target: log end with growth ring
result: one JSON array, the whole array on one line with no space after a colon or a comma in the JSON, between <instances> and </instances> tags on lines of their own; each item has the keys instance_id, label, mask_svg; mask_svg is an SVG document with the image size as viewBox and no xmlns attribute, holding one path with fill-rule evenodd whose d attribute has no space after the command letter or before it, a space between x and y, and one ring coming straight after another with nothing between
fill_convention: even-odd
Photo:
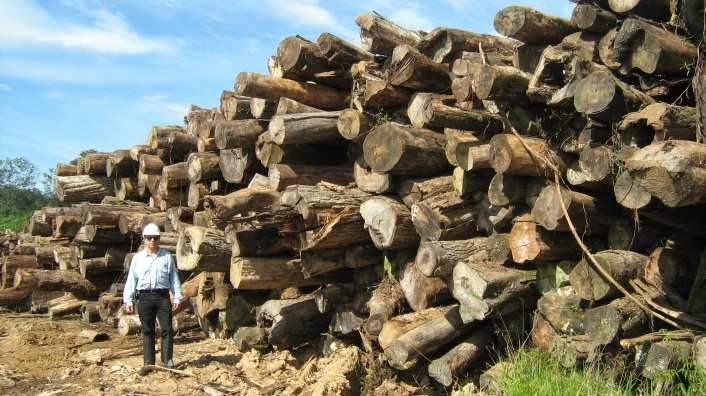
<instances>
[{"instance_id":1,"label":"log end with growth ring","mask_svg":"<svg viewBox=\"0 0 706 396\"><path fill-rule=\"evenodd\" d=\"M379 126L369 133L364 142L363 146L365 162L374 170L380 172L385 172L391 170L399 161L403 154L402 150L403 142L396 130L388 124Z\"/></svg>"},{"instance_id":2,"label":"log end with growth ring","mask_svg":"<svg viewBox=\"0 0 706 396\"><path fill-rule=\"evenodd\" d=\"M619 95L614 76L608 71L597 71L592 73L579 82L574 97L574 105L576 110L587 115L598 114L608 109L617 94Z\"/></svg>"},{"instance_id":3,"label":"log end with growth ring","mask_svg":"<svg viewBox=\"0 0 706 396\"><path fill-rule=\"evenodd\" d=\"M395 211L386 199L382 198L373 198L364 202L360 207L360 212L365 222L365 226L368 230L372 239L376 246L381 247L388 247L394 239L396 230L397 221L397 215Z\"/></svg>"}]
</instances>

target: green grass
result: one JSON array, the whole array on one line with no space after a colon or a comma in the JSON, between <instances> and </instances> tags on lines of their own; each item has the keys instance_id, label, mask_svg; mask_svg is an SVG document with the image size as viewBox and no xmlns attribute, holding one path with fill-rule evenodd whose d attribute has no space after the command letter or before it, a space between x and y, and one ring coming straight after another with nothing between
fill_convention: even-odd
<instances>
[{"instance_id":1,"label":"green grass","mask_svg":"<svg viewBox=\"0 0 706 396\"><path fill-rule=\"evenodd\" d=\"M579 395L623 396L632 395L648 396L657 395L676 395L693 396L706 394L706 371L696 368L690 362L674 370L668 370L652 380L641 378L634 373L634 369L621 366L621 359L612 359L612 366L596 364L581 368L569 369L562 366L560 362L548 352L536 349L519 349L502 361L508 363L498 378L497 388L502 395L515 396L538 395L548 396ZM462 387L460 394L470 396L473 392L465 392Z\"/></svg>"},{"instance_id":2,"label":"green grass","mask_svg":"<svg viewBox=\"0 0 706 396\"><path fill-rule=\"evenodd\" d=\"M0 214L0 230L5 230L7 229L15 231L19 231L23 230L33 212L32 210L27 210L12 214Z\"/></svg>"}]
</instances>

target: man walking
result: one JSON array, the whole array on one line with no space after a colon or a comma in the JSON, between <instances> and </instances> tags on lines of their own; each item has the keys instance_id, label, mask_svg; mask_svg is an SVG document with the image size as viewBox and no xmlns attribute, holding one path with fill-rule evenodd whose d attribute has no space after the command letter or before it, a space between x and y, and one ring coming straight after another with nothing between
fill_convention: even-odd
<instances>
[{"instance_id":1,"label":"man walking","mask_svg":"<svg viewBox=\"0 0 706 396\"><path fill-rule=\"evenodd\" d=\"M143 342L143 359L144 365L137 373L143 376L151 371L149 366L155 364L155 318L159 321L161 332L161 360L165 368L173 368L172 355L173 351L172 312L178 308L182 298L181 286L171 254L159 248L160 229L154 224L149 224L144 227L142 234L145 248L134 255L124 289L123 298L126 312L130 314L134 313L134 298L138 300L138 313L142 324ZM170 300L170 290L172 295Z\"/></svg>"}]
</instances>

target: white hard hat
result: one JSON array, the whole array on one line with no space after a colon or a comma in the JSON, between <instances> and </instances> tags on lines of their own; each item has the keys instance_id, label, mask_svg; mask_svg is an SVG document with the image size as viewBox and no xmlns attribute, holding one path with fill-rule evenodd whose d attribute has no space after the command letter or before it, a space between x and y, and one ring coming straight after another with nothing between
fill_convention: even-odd
<instances>
[{"instance_id":1,"label":"white hard hat","mask_svg":"<svg viewBox=\"0 0 706 396\"><path fill-rule=\"evenodd\" d=\"M156 224L152 223L150 223L145 226L142 232L142 237L149 236L159 236L160 232L159 228Z\"/></svg>"}]
</instances>

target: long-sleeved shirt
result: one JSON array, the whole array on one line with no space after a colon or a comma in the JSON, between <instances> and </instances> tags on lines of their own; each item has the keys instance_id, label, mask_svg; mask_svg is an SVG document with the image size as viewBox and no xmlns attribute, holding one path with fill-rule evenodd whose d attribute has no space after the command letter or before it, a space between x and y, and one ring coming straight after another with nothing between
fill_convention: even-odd
<instances>
[{"instance_id":1,"label":"long-sleeved shirt","mask_svg":"<svg viewBox=\"0 0 706 396\"><path fill-rule=\"evenodd\" d=\"M123 296L124 303L129 305L133 303L133 295L135 290L160 289L169 289L172 293L173 303L179 304L183 297L179 278L171 254L161 249L155 254L150 255L146 248L133 255L128 276L124 287Z\"/></svg>"}]
</instances>

